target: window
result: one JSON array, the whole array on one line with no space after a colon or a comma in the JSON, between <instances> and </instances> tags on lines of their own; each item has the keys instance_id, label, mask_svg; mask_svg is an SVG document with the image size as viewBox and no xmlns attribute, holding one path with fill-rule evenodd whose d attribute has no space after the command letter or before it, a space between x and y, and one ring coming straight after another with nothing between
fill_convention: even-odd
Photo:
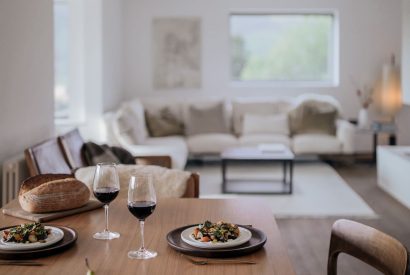
<instances>
[{"instance_id":1,"label":"window","mask_svg":"<svg viewBox=\"0 0 410 275\"><path fill-rule=\"evenodd\" d=\"M335 16L331 14L231 14L230 19L231 51L231 80L236 81L260 81L286 83L310 83L335 85L338 81L337 74L338 58L335 25Z\"/></svg>"},{"instance_id":2,"label":"window","mask_svg":"<svg viewBox=\"0 0 410 275\"><path fill-rule=\"evenodd\" d=\"M68 90L69 68L69 19L68 6L67 2L59 0L60 1L55 0L54 3L54 76L54 89L55 111L55 119L69 119L70 107L70 100Z\"/></svg>"}]
</instances>

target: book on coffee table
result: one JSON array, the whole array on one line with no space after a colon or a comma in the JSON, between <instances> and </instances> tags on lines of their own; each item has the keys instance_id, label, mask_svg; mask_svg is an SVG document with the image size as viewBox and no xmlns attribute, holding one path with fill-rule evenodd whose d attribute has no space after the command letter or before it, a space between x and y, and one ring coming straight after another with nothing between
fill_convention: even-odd
<instances>
[{"instance_id":1,"label":"book on coffee table","mask_svg":"<svg viewBox=\"0 0 410 275\"><path fill-rule=\"evenodd\" d=\"M273 143L271 144L265 143L267 144L259 144L258 146L258 150L262 152L271 153L278 153L283 152L286 150L286 146L282 144L277 144Z\"/></svg>"}]
</instances>

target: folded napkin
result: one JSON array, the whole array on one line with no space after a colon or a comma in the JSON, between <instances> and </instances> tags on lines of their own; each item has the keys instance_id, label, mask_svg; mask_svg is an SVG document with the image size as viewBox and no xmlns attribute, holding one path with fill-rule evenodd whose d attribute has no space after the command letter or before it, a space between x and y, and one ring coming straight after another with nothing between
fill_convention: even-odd
<instances>
[{"instance_id":1,"label":"folded napkin","mask_svg":"<svg viewBox=\"0 0 410 275\"><path fill-rule=\"evenodd\" d=\"M129 180L132 175L146 174L148 173L153 175L154 186L157 198L178 198L183 196L186 190L187 182L191 176L190 172L173 169L169 169L157 166L149 165L117 165L117 171L119 176L120 186L121 189L128 189ZM75 173L75 178L86 184L92 191L92 188L95 170L95 166L91 166L89 167L79 168Z\"/></svg>"}]
</instances>

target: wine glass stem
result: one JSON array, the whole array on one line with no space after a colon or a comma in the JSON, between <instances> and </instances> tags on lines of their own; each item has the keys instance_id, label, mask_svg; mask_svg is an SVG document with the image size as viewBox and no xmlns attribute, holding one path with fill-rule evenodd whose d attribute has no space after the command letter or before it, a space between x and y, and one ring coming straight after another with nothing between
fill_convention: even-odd
<instances>
[{"instance_id":1,"label":"wine glass stem","mask_svg":"<svg viewBox=\"0 0 410 275\"><path fill-rule=\"evenodd\" d=\"M107 204L104 205L105 213L105 230L103 231L107 232L109 231L108 228L108 213L109 205Z\"/></svg>"},{"instance_id":2,"label":"wine glass stem","mask_svg":"<svg viewBox=\"0 0 410 275\"><path fill-rule=\"evenodd\" d=\"M140 229L141 241L141 245L140 250L143 250L141 251L145 250L144 239L144 220L140 220Z\"/></svg>"}]
</instances>

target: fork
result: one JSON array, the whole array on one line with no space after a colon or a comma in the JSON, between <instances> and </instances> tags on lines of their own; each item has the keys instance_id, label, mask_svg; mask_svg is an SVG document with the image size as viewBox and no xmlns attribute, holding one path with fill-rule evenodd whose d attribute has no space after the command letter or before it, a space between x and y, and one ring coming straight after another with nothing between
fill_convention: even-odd
<instances>
[{"instance_id":1,"label":"fork","mask_svg":"<svg viewBox=\"0 0 410 275\"><path fill-rule=\"evenodd\" d=\"M0 261L0 265L8 265L25 266L42 266L45 264L38 262L31 261L27 261L9 260L3 260L5 261Z\"/></svg>"},{"instance_id":2,"label":"fork","mask_svg":"<svg viewBox=\"0 0 410 275\"><path fill-rule=\"evenodd\" d=\"M217 264L256 264L256 262L254 261L246 260L226 259L195 259L182 254L181 255L192 263L196 265L200 265Z\"/></svg>"}]
</instances>

